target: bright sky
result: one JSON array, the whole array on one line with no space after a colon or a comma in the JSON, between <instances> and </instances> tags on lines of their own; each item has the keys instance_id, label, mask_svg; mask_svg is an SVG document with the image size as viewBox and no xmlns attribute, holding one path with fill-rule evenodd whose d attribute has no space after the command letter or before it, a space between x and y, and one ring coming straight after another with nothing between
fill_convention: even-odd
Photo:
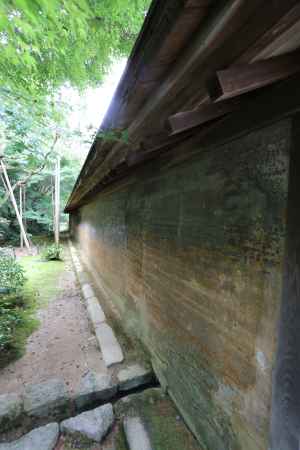
<instances>
[{"instance_id":1,"label":"bright sky","mask_svg":"<svg viewBox=\"0 0 300 450\"><path fill-rule=\"evenodd\" d=\"M82 94L71 88L64 88L62 91L63 96L67 102L73 106L73 111L70 115L68 120L70 128L76 128L82 131L86 130L91 125L91 135L98 129L103 119L111 101L119 81L125 68L127 60L125 58L114 63L110 72L104 80L102 86L95 88L89 88ZM89 150L90 144L88 144L80 148L78 148L76 153L80 154L81 158L84 158Z\"/></svg>"}]
</instances>

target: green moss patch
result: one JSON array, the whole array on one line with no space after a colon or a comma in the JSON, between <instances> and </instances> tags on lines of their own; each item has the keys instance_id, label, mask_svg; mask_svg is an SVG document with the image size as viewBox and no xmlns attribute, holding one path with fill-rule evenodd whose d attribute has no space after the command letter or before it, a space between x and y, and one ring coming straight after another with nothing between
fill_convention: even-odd
<instances>
[{"instance_id":1,"label":"green moss patch","mask_svg":"<svg viewBox=\"0 0 300 450\"><path fill-rule=\"evenodd\" d=\"M24 287L24 295L27 297L35 297L39 305L46 304L59 293L59 279L65 267L65 263L62 261L43 261L40 256L30 256L21 258L20 262L24 269L27 280Z\"/></svg>"},{"instance_id":2,"label":"green moss patch","mask_svg":"<svg viewBox=\"0 0 300 450\"><path fill-rule=\"evenodd\" d=\"M128 401L119 401L116 405L115 409L119 420L126 416L139 416L142 420L149 433L152 446L157 450L201 450L201 449L195 438L187 428L175 406L168 396L164 395L161 389L153 388L155 389L149 389L140 394L135 394L128 397Z\"/></svg>"}]
</instances>

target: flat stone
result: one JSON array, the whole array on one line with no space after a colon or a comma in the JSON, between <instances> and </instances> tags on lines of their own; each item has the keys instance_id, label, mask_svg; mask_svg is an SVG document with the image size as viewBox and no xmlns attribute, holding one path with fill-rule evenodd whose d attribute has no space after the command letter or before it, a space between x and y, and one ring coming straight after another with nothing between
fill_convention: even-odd
<instances>
[{"instance_id":1,"label":"flat stone","mask_svg":"<svg viewBox=\"0 0 300 450\"><path fill-rule=\"evenodd\" d=\"M92 297L95 297L95 294L93 289L90 284L86 283L82 286L82 289L83 295L86 300Z\"/></svg>"},{"instance_id":2,"label":"flat stone","mask_svg":"<svg viewBox=\"0 0 300 450\"><path fill-rule=\"evenodd\" d=\"M111 377L109 374L101 374L92 372L88 372L87 374L83 376L80 383L79 390L74 399L76 407L80 410L84 407L97 401L104 401L111 400L117 391L117 385L112 386Z\"/></svg>"},{"instance_id":3,"label":"flat stone","mask_svg":"<svg viewBox=\"0 0 300 450\"><path fill-rule=\"evenodd\" d=\"M111 404L106 404L93 410L85 412L75 417L66 420L61 423L61 431L66 434L71 435L76 435L84 437L97 442L101 442L106 435L113 424L114 420L113 408Z\"/></svg>"},{"instance_id":4,"label":"flat stone","mask_svg":"<svg viewBox=\"0 0 300 450\"><path fill-rule=\"evenodd\" d=\"M142 366L138 364L135 364L122 369L118 372L117 377L119 385L119 388L121 391L125 391L136 388L142 385L149 383L154 380L154 375L153 371Z\"/></svg>"},{"instance_id":5,"label":"flat stone","mask_svg":"<svg viewBox=\"0 0 300 450\"><path fill-rule=\"evenodd\" d=\"M65 413L69 405L69 398L66 386L62 379L52 379L43 383L31 385L25 388L24 403L24 412L30 416L39 417L57 416Z\"/></svg>"},{"instance_id":6,"label":"flat stone","mask_svg":"<svg viewBox=\"0 0 300 450\"><path fill-rule=\"evenodd\" d=\"M100 324L106 320L105 315L96 297L92 297L87 299L87 309L88 315L90 320L94 326Z\"/></svg>"},{"instance_id":7,"label":"flat stone","mask_svg":"<svg viewBox=\"0 0 300 450\"><path fill-rule=\"evenodd\" d=\"M152 450L152 448L148 434L144 426L140 417L125 417L123 424L124 430L127 442L130 450Z\"/></svg>"},{"instance_id":8,"label":"flat stone","mask_svg":"<svg viewBox=\"0 0 300 450\"><path fill-rule=\"evenodd\" d=\"M9 394L4 394L0 396L0 430L8 429L19 419L22 412L23 406L23 402L21 396L13 393Z\"/></svg>"},{"instance_id":9,"label":"flat stone","mask_svg":"<svg viewBox=\"0 0 300 450\"><path fill-rule=\"evenodd\" d=\"M57 423L51 423L47 425L36 429L35 429L21 438L16 441L10 443L4 444L0 444L0 450L53 450L55 447L58 440L59 434L59 427Z\"/></svg>"},{"instance_id":10,"label":"flat stone","mask_svg":"<svg viewBox=\"0 0 300 450\"><path fill-rule=\"evenodd\" d=\"M114 364L121 363L124 359L123 353L121 348L111 327L107 323L103 323L95 326L95 332L102 354L105 364L108 368Z\"/></svg>"}]
</instances>

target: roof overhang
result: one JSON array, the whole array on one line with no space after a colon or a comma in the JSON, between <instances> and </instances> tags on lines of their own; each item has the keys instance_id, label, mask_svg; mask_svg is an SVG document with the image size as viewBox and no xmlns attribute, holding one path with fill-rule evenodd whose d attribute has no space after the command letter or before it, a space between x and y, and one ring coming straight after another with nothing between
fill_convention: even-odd
<instances>
[{"instance_id":1,"label":"roof overhang","mask_svg":"<svg viewBox=\"0 0 300 450\"><path fill-rule=\"evenodd\" d=\"M170 148L196 133L203 135L218 122L223 121L253 99L252 94L244 94L234 99L226 99L222 105L214 106L221 98L212 98L208 81L216 77L220 71L235 70L237 65L244 68L244 87L250 72L246 66L250 66L253 74L254 62L264 74L268 69L257 62L267 60L276 57L277 79L274 78L274 68L266 84L255 83L256 89L293 75L296 69L293 60L281 70L277 58L296 50L300 44L300 5L298 0L286 0L282 2L271 0L267 3L262 0L165 0L156 0L152 4L109 109L101 126L103 130L118 129L127 129L130 143L95 139L64 211L69 212L88 202L98 192L117 179L131 172L136 165ZM184 129L169 128L179 112L185 121ZM210 119L202 121L206 113ZM198 123L200 114L202 122Z\"/></svg>"}]
</instances>

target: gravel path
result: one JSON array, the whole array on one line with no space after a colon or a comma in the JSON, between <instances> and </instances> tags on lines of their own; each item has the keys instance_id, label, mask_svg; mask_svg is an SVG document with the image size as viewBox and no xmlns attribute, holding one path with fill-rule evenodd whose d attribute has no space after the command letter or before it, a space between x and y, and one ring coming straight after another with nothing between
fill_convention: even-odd
<instances>
[{"instance_id":1,"label":"gravel path","mask_svg":"<svg viewBox=\"0 0 300 450\"><path fill-rule=\"evenodd\" d=\"M90 330L85 308L82 302L80 291L74 272L68 249L65 248L66 267L59 280L60 294L38 311L37 315L41 323L39 329L31 335L27 342L25 355L20 359L12 363L5 368L0 370L0 394L12 392L22 392L26 384L39 383L55 377L64 378L71 394L75 391L81 378L88 370L105 373L106 369L95 339Z\"/></svg>"}]
</instances>

